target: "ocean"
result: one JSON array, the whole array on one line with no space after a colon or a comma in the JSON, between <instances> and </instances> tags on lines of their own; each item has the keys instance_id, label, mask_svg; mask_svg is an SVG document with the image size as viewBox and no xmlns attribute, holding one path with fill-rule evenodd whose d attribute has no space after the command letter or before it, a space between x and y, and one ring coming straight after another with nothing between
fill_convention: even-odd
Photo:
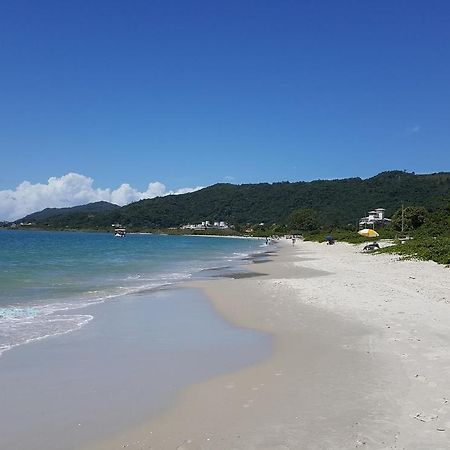
<instances>
[{"instance_id":1,"label":"ocean","mask_svg":"<svg viewBox=\"0 0 450 450\"><path fill-rule=\"evenodd\" d=\"M271 354L273 347L271 335L237 326L219 315L201 290L184 282L190 279L219 277L246 272L245 264L264 254L263 240L131 234L121 239L105 233L0 231L0 385L8 387L1 392L0 425L0 448L60 450L75 450L147 422L173 404L182 390L193 384L258 363Z\"/></svg>"},{"instance_id":2,"label":"ocean","mask_svg":"<svg viewBox=\"0 0 450 450\"><path fill-rule=\"evenodd\" d=\"M222 270L239 270L248 255L263 251L261 240L190 236L174 236L143 234L129 234L124 238L117 238L107 233L16 231L0 231L0 354L14 347L50 336L66 334L81 328L96 317L84 311L89 306L138 293L146 292L150 293L159 289L176 285L193 277L216 275Z\"/></svg>"}]
</instances>

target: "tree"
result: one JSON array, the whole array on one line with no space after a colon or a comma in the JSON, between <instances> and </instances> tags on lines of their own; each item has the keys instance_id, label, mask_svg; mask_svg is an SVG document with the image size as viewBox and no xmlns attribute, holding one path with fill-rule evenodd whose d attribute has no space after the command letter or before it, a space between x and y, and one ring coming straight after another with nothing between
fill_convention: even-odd
<instances>
[{"instance_id":1,"label":"tree","mask_svg":"<svg viewBox=\"0 0 450 450\"><path fill-rule=\"evenodd\" d=\"M317 215L314 210L305 208L304 208L293 211L288 218L288 226L291 231L298 231L302 232L307 231L313 231L318 229L320 225Z\"/></svg>"},{"instance_id":2,"label":"tree","mask_svg":"<svg viewBox=\"0 0 450 450\"><path fill-rule=\"evenodd\" d=\"M428 211L422 207L413 206L409 206L403 209L403 227L404 231L412 231L418 228L423 225L428 215ZM398 230L402 230L402 209L398 209L392 217L392 223L394 227Z\"/></svg>"}]
</instances>

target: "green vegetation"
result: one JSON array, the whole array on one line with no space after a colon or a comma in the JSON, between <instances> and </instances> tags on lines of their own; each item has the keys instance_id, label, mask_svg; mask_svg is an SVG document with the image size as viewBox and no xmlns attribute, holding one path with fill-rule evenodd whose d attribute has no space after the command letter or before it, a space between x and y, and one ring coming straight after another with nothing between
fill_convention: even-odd
<instances>
[{"instance_id":1,"label":"green vegetation","mask_svg":"<svg viewBox=\"0 0 450 450\"><path fill-rule=\"evenodd\" d=\"M409 232L413 231L417 229L424 224L428 215L428 211L424 207L410 206L403 209L399 209L392 217L392 225L396 230L401 231Z\"/></svg>"},{"instance_id":2,"label":"green vegetation","mask_svg":"<svg viewBox=\"0 0 450 450\"><path fill-rule=\"evenodd\" d=\"M292 234L300 234L303 232L311 232L319 229L321 225L319 220L315 211L311 209L304 208L293 211L288 217L287 222L288 228Z\"/></svg>"},{"instance_id":3,"label":"green vegetation","mask_svg":"<svg viewBox=\"0 0 450 450\"><path fill-rule=\"evenodd\" d=\"M385 248L379 251L386 253L397 253L401 255L405 258L414 258L424 260L432 260L441 264L450 264L450 202L446 205L434 210L428 210L422 207L409 208L408 214L406 207L404 211L404 229L411 239L397 239L392 247ZM401 229L401 223L397 221L394 226L397 230ZM396 213L396 216L401 216L401 210Z\"/></svg>"},{"instance_id":4,"label":"green vegetation","mask_svg":"<svg viewBox=\"0 0 450 450\"><path fill-rule=\"evenodd\" d=\"M450 264L450 237L422 237L417 239L407 240L402 243L399 241L393 246L383 248L378 252L389 253L394 253L402 255L405 259L409 259L432 260L438 263L448 265Z\"/></svg>"},{"instance_id":5,"label":"green vegetation","mask_svg":"<svg viewBox=\"0 0 450 450\"><path fill-rule=\"evenodd\" d=\"M358 219L373 207L382 206L392 219L391 226L377 229L380 235L379 239L393 239L394 245L382 248L380 252L401 254L404 258L432 260L442 264L450 264L450 173L419 175L396 171L383 173L366 180L355 178L343 180L243 185L218 184L190 194L163 197L140 201L121 208L117 206L102 202L72 208L48 209L25 217L16 222L32 222L35 228L51 230L66 230L113 231L112 224L120 223L130 231L171 234L228 235L245 235L262 236L293 234L301 234L308 240L323 242L330 234L337 241L356 243L371 242L356 233ZM202 222L206 220L226 220L232 227L228 229L187 230L179 228L182 224ZM405 205L402 212L401 203Z\"/></svg>"},{"instance_id":6,"label":"green vegetation","mask_svg":"<svg viewBox=\"0 0 450 450\"><path fill-rule=\"evenodd\" d=\"M75 215L80 215L84 217L91 214L96 214L114 210L120 209L120 206L103 201L91 203L85 205L63 208L47 208L41 211L30 214L17 221L26 223L31 222L41 222L52 218Z\"/></svg>"},{"instance_id":7,"label":"green vegetation","mask_svg":"<svg viewBox=\"0 0 450 450\"><path fill-rule=\"evenodd\" d=\"M388 217L392 218L391 226L378 229L381 239L395 239L407 234L410 240L396 240L394 245L379 251L384 252L395 252L407 257L433 260L445 264L450 264L450 173L419 175L398 171L382 173L366 180L358 178L292 183L287 182L237 185L219 184L188 194L143 200L123 207L102 202L73 208L49 209L28 216L16 222L32 222L36 228L51 230L75 230L112 231L112 224L119 223L130 231L138 231L173 234L229 234L263 236L290 234L303 234L306 240L322 241L330 234L338 241L360 243L370 241L356 233L358 219L374 207L384 207ZM191 223L195 224L206 220L213 221L218 220L227 222L234 227L227 230L182 230L179 225ZM400 206L404 204L403 215Z\"/></svg>"},{"instance_id":8,"label":"green vegetation","mask_svg":"<svg viewBox=\"0 0 450 450\"><path fill-rule=\"evenodd\" d=\"M408 206L421 204L430 209L435 209L442 205L443 198L450 198L450 173L419 175L398 171L382 173L369 179L352 178L340 180L320 180L309 182L288 183L290 182L234 185L228 184L217 184L196 192L144 200L119 208L106 211L85 212L81 211L54 215L46 218L38 217L33 220L37 227L47 229L64 229L69 228L99 230L110 230L112 223L119 223L128 228L137 230L152 229L167 229L189 223L197 223L207 220L221 220L235 226L237 233L251 227L256 233L273 232L280 234L294 227L298 229L302 222L294 224L295 210L314 210L314 222L318 222L322 227L335 228L344 228L349 226L354 229L359 218L366 214L369 209L380 206L384 207L388 216L392 215L399 207L402 201Z\"/></svg>"},{"instance_id":9,"label":"green vegetation","mask_svg":"<svg viewBox=\"0 0 450 450\"><path fill-rule=\"evenodd\" d=\"M422 207L413 206L403 209L403 234L402 231L402 212L401 207L393 216L392 225L378 229L380 237L372 240L389 239L394 240L394 245L382 248L375 252L399 254L406 259L432 260L441 264L450 265L450 204L432 211ZM371 240L360 236L354 230L336 229L323 229L308 233L304 233L304 239L323 243L327 235L333 235L334 240L356 244L367 242Z\"/></svg>"}]
</instances>

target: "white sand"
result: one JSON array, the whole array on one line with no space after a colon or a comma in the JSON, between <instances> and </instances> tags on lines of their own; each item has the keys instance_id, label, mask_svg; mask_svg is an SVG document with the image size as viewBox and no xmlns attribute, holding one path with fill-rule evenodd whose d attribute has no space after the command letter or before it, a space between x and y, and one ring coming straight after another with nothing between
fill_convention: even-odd
<instances>
[{"instance_id":1,"label":"white sand","mask_svg":"<svg viewBox=\"0 0 450 450\"><path fill-rule=\"evenodd\" d=\"M107 442L94 444L94 449L133 448L176 449L341 449L360 448L383 449L449 449L450 442L450 270L431 262L401 261L396 256L363 254L360 247L337 243L333 246L299 241L294 248L286 243L272 262L252 265L251 269L267 275L255 278L218 280L198 283L206 292L219 312L237 324L270 332L274 337L275 347L273 356L261 364L190 387L164 414L134 429L123 432Z\"/></svg>"}]
</instances>

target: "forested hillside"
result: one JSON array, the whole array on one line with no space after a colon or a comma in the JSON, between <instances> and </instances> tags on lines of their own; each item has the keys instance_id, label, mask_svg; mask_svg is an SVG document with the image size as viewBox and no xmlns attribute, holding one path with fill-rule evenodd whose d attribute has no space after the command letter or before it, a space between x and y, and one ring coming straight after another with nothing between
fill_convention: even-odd
<instances>
[{"instance_id":1,"label":"forested hillside","mask_svg":"<svg viewBox=\"0 0 450 450\"><path fill-rule=\"evenodd\" d=\"M41 222L57 216L62 216L78 214L83 214L81 215L102 213L113 210L120 209L118 205L103 201L91 203L85 205L63 208L45 208L44 210L30 214L16 222Z\"/></svg>"},{"instance_id":2,"label":"forested hillside","mask_svg":"<svg viewBox=\"0 0 450 450\"><path fill-rule=\"evenodd\" d=\"M147 199L110 211L93 214L83 213L56 215L42 219L36 218L36 224L43 227L106 228L117 222L129 227L142 228L157 228L176 227L188 223L196 223L206 220L223 220L231 224L284 223L291 212L301 208L309 208L315 211L323 224L331 226L353 224L369 210L378 207L386 208L388 217L400 208L402 201L406 205L419 205L431 210L440 206L450 199L450 173L419 175L399 171L384 172L369 179L352 178L339 180L320 180L309 182L289 182L235 185L229 184L217 184L192 193Z\"/></svg>"}]
</instances>

